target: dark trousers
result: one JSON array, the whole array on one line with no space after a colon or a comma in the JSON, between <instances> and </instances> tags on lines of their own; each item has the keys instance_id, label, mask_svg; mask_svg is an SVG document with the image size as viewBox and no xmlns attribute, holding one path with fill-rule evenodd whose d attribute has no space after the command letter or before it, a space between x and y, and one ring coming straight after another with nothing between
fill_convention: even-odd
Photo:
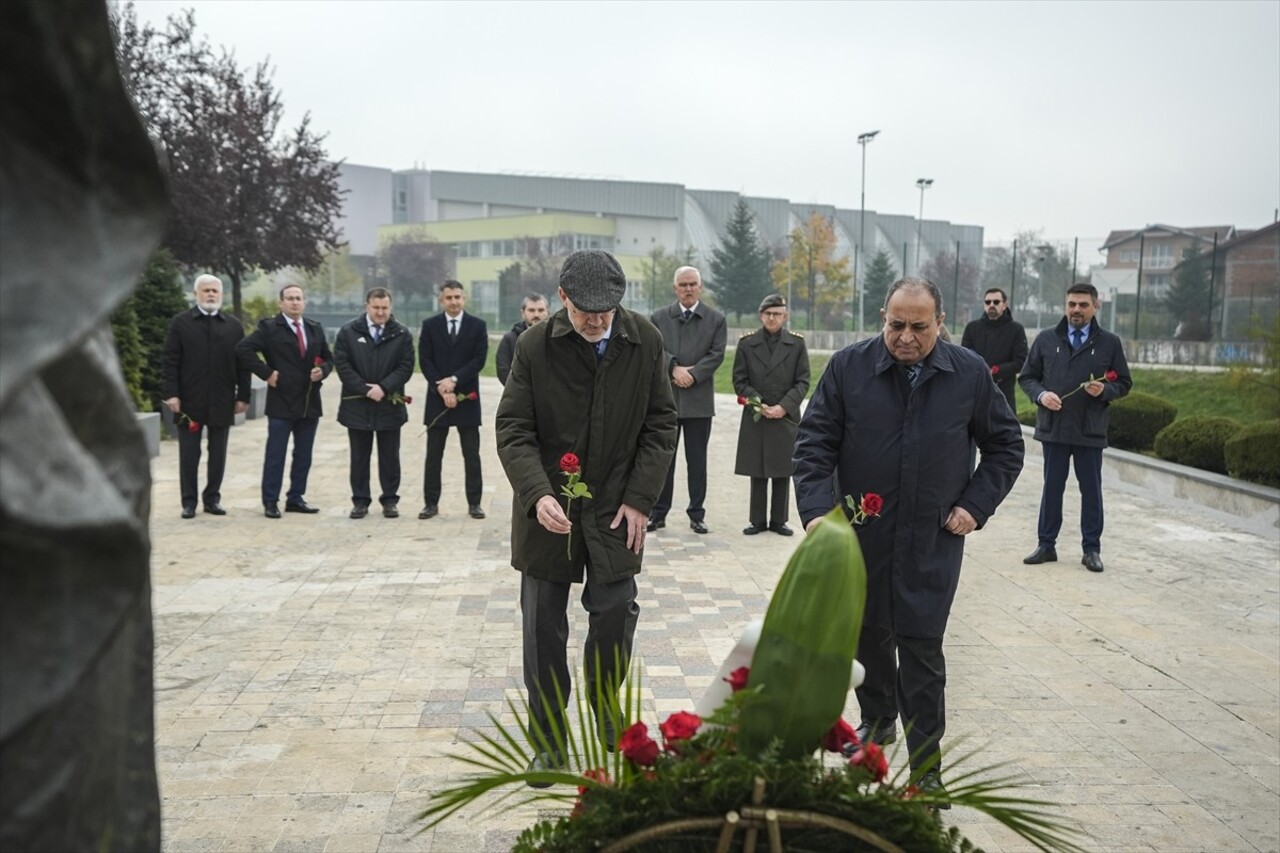
<instances>
[{"instance_id":1,"label":"dark trousers","mask_svg":"<svg viewBox=\"0 0 1280 853\"><path fill-rule=\"evenodd\" d=\"M1042 443L1043 467L1043 485L1038 524L1038 544L1042 547L1054 547L1062 525L1063 515L1063 500L1069 465L1074 468L1081 498L1081 527L1083 551L1100 552L1100 541L1103 530L1102 466L1103 450L1097 447L1089 447L1047 441Z\"/></svg>"},{"instance_id":2,"label":"dark trousers","mask_svg":"<svg viewBox=\"0 0 1280 853\"><path fill-rule=\"evenodd\" d=\"M184 426L178 426L181 501L184 508L195 508L197 504L198 488L198 473L202 452L201 446L202 434L207 435L208 453L206 484L202 497L203 503L207 505L220 502L220 489L224 474L230 426L203 425L202 431L192 433Z\"/></svg>"},{"instance_id":3,"label":"dark trousers","mask_svg":"<svg viewBox=\"0 0 1280 853\"><path fill-rule=\"evenodd\" d=\"M789 478L772 478L773 490L772 502L769 506L768 523L772 525L784 524L788 519L789 509ZM767 490L771 478L761 478L751 477L751 481L749 522L757 526L765 526Z\"/></svg>"},{"instance_id":4,"label":"dark trousers","mask_svg":"<svg viewBox=\"0 0 1280 853\"><path fill-rule=\"evenodd\" d=\"M290 467L290 486L285 502L295 504L304 499L312 458L312 453L319 418L278 418L268 417L268 435L265 449L261 491L264 504L278 502L283 480L285 461L290 435L293 439L292 461Z\"/></svg>"},{"instance_id":5,"label":"dark trousers","mask_svg":"<svg viewBox=\"0 0 1280 853\"><path fill-rule=\"evenodd\" d=\"M384 505L397 503L399 499L398 490L401 479L400 450L400 426L392 429L374 431L370 430L348 429L350 464L350 480L353 507L367 507L371 504L370 477L370 459L376 437L378 452L378 472L381 491L380 503Z\"/></svg>"},{"instance_id":6,"label":"dark trousers","mask_svg":"<svg viewBox=\"0 0 1280 853\"><path fill-rule=\"evenodd\" d=\"M564 733L566 721L565 711L572 683L567 661L569 626L567 607L571 584L533 578L522 572L520 599L523 629L523 672L530 710L531 732L536 750L542 751L536 732L542 733L553 744L551 721ZM628 666L640 607L636 601L637 589L634 577L608 583L597 580L588 565L581 602L588 615L588 631L583 652L587 704L595 709L597 687L621 684Z\"/></svg>"},{"instance_id":7,"label":"dark trousers","mask_svg":"<svg viewBox=\"0 0 1280 853\"><path fill-rule=\"evenodd\" d=\"M685 457L688 474L689 505L687 511L689 518L695 521L705 521L704 503L707 487L707 451L711 429L712 418L678 418L677 447L678 451L681 432L685 440ZM650 517L659 520L665 519L673 504L674 482L679 453L673 457L664 487L654 507Z\"/></svg>"},{"instance_id":8,"label":"dark trousers","mask_svg":"<svg viewBox=\"0 0 1280 853\"><path fill-rule=\"evenodd\" d=\"M945 731L945 693L946 676L942 637L918 638L899 635L889 628L863 624L857 657L867 671L864 684L855 689L863 721L894 720L900 715L907 730L907 743L912 769L922 767L931 756L939 752L938 745Z\"/></svg>"},{"instance_id":9,"label":"dark trousers","mask_svg":"<svg viewBox=\"0 0 1280 853\"><path fill-rule=\"evenodd\" d=\"M479 449L480 445L479 426L457 426L464 462L466 498L469 506L477 506L481 503L483 487ZM443 458L449 430L448 425L428 429L426 457L424 464L424 501L426 505L438 505L441 493L441 475Z\"/></svg>"}]
</instances>

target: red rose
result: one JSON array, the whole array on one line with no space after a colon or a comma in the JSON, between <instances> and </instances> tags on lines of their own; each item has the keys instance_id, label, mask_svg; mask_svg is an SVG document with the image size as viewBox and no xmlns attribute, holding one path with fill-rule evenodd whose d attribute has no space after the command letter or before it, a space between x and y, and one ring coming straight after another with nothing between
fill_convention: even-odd
<instances>
[{"instance_id":1,"label":"red rose","mask_svg":"<svg viewBox=\"0 0 1280 853\"><path fill-rule=\"evenodd\" d=\"M619 740L618 748L625 758L642 767L652 767L660 752L658 744L649 736L647 726L642 722L637 722L625 730Z\"/></svg>"},{"instance_id":2,"label":"red rose","mask_svg":"<svg viewBox=\"0 0 1280 853\"><path fill-rule=\"evenodd\" d=\"M580 473L580 461L576 454L570 452L563 455L559 464L562 471L568 474Z\"/></svg>"},{"instance_id":3,"label":"red rose","mask_svg":"<svg viewBox=\"0 0 1280 853\"><path fill-rule=\"evenodd\" d=\"M748 406L748 400L744 396L738 395L737 398L737 403L741 406Z\"/></svg>"},{"instance_id":4,"label":"red rose","mask_svg":"<svg viewBox=\"0 0 1280 853\"><path fill-rule=\"evenodd\" d=\"M873 780L879 782L884 779L888 771L888 763L881 747L875 743L867 743L855 751L849 762L850 766L863 768L871 775Z\"/></svg>"},{"instance_id":5,"label":"red rose","mask_svg":"<svg viewBox=\"0 0 1280 853\"><path fill-rule=\"evenodd\" d=\"M823 748L828 751L840 753L846 744L859 745L859 740L853 727L844 718L839 718L831 728L823 737L821 743Z\"/></svg>"},{"instance_id":6,"label":"red rose","mask_svg":"<svg viewBox=\"0 0 1280 853\"><path fill-rule=\"evenodd\" d=\"M876 493L868 493L863 496L861 507L862 511L869 516L878 516L883 508L883 498Z\"/></svg>"},{"instance_id":7,"label":"red rose","mask_svg":"<svg viewBox=\"0 0 1280 853\"><path fill-rule=\"evenodd\" d=\"M193 420L190 420L187 427L189 432L194 433L198 433L201 429L201 425L197 422Z\"/></svg>"},{"instance_id":8,"label":"red rose","mask_svg":"<svg viewBox=\"0 0 1280 853\"><path fill-rule=\"evenodd\" d=\"M682 711L671 714L659 727L669 749L676 742L687 740L696 733L701 723L701 718L694 714Z\"/></svg>"},{"instance_id":9,"label":"red rose","mask_svg":"<svg viewBox=\"0 0 1280 853\"><path fill-rule=\"evenodd\" d=\"M319 356L316 356L313 363L317 367L322 366L324 362L323 358Z\"/></svg>"},{"instance_id":10,"label":"red rose","mask_svg":"<svg viewBox=\"0 0 1280 853\"><path fill-rule=\"evenodd\" d=\"M731 690L736 693L746 687L749 679L749 668L744 665L731 672L728 677L721 679L731 686Z\"/></svg>"},{"instance_id":11,"label":"red rose","mask_svg":"<svg viewBox=\"0 0 1280 853\"><path fill-rule=\"evenodd\" d=\"M413 402L413 398L411 396L405 395L403 399L406 404L410 404Z\"/></svg>"},{"instance_id":12,"label":"red rose","mask_svg":"<svg viewBox=\"0 0 1280 853\"><path fill-rule=\"evenodd\" d=\"M998 365L991 365L991 374L996 376L999 372L999 368Z\"/></svg>"},{"instance_id":13,"label":"red rose","mask_svg":"<svg viewBox=\"0 0 1280 853\"><path fill-rule=\"evenodd\" d=\"M594 781L602 785L611 786L613 781L604 768L597 768L584 771L582 775L586 778ZM584 794L589 790L589 786L580 785L578 788L579 795Z\"/></svg>"},{"instance_id":14,"label":"red rose","mask_svg":"<svg viewBox=\"0 0 1280 853\"><path fill-rule=\"evenodd\" d=\"M1105 380L1113 382L1118 380L1118 373L1113 370L1108 370L1105 374Z\"/></svg>"},{"instance_id":15,"label":"red rose","mask_svg":"<svg viewBox=\"0 0 1280 853\"><path fill-rule=\"evenodd\" d=\"M478 392L471 392L466 395L466 399L474 401L478 399Z\"/></svg>"}]
</instances>

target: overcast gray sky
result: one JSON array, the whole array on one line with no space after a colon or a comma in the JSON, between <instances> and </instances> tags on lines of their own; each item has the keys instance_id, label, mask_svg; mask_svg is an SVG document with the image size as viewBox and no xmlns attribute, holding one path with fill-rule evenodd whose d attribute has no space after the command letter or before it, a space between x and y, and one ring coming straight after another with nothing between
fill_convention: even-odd
<instances>
[{"instance_id":1,"label":"overcast gray sky","mask_svg":"<svg viewBox=\"0 0 1280 853\"><path fill-rule=\"evenodd\" d=\"M1280 203L1280 1L947 3L587 2L459 3L315 0L141 0L139 16L158 22L179 8L195 8L198 30L248 63L271 57L291 126L309 109L334 158L383 167L543 173L666 182L855 208L860 206L860 131L881 130L867 150L866 205L881 212L916 215L920 201L916 178L935 179L924 200L925 217L985 226L989 242L1032 227L1053 238L1104 236L1110 229L1150 224L1258 226L1271 222Z\"/></svg>"}]
</instances>

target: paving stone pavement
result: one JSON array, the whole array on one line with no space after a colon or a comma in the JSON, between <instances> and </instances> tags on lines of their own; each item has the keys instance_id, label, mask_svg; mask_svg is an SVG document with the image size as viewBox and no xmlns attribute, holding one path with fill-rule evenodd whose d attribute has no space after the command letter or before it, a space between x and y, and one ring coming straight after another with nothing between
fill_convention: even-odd
<instances>
[{"instance_id":1,"label":"paving stone pavement","mask_svg":"<svg viewBox=\"0 0 1280 853\"><path fill-rule=\"evenodd\" d=\"M433 791L466 771L450 757L522 692L517 575L509 566L510 490L494 454L492 422L501 386L485 378L482 388L486 520L468 518L456 437L449 447L440 517L418 521L424 441L416 418L403 431L402 517L350 520L346 432L329 416L320 426L307 498L322 512L267 520L261 513L259 484L266 423L254 420L233 430L223 502L229 515L179 519L176 442L166 441L153 465L152 539L156 656L156 734L165 851L433 851L439 853L504 850L539 813L534 806L467 809L426 833L415 818ZM974 766L1002 761L1030 795L1055 801L1085 828L1084 846L1099 851L1275 851L1280 849L1280 544L1138 494L1108 491L1103 574L1090 574L1077 561L1078 526L1069 511L1055 564L1025 567L1020 559L1034 547L1040 476L1039 456L1031 456L1015 490L986 528L970 537L960 590L947 634L949 747L983 749ZM747 621L762 616L774 584L800 537L745 536L748 480L731 474L739 411L732 396L720 395L710 448L709 535L694 535L676 510L647 546L636 647L644 663L646 718L692 707ZM1033 850L991 820L958 808L944 817L989 851ZM571 648L580 647L586 624L574 599ZM338 388L328 383L325 409L336 412ZM410 394L426 393L422 378L414 377ZM852 693L847 716L858 717Z\"/></svg>"}]
</instances>

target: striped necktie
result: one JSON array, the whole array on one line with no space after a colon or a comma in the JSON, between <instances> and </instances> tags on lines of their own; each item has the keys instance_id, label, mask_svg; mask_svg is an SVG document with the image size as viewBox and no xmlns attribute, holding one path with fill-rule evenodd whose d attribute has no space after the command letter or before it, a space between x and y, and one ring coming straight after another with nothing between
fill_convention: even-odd
<instances>
[{"instance_id":1,"label":"striped necktie","mask_svg":"<svg viewBox=\"0 0 1280 853\"><path fill-rule=\"evenodd\" d=\"M918 363L905 367L908 382L910 387L914 388L921 372L921 365Z\"/></svg>"}]
</instances>

